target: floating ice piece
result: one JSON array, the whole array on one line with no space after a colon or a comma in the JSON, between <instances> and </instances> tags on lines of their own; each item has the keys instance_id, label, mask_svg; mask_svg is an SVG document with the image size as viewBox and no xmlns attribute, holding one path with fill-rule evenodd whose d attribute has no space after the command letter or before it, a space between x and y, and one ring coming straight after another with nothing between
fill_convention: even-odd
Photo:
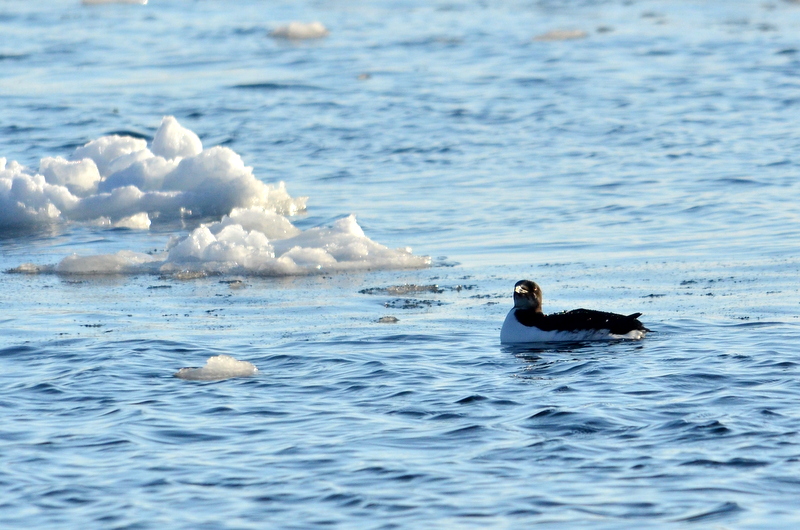
<instances>
[{"instance_id":1,"label":"floating ice piece","mask_svg":"<svg viewBox=\"0 0 800 530\"><path fill-rule=\"evenodd\" d=\"M220 380L238 377L248 377L256 374L258 370L253 364L246 361L240 361L231 356L225 355L211 356L202 368L182 368L174 374L175 377L187 380L199 380L203 381Z\"/></svg>"},{"instance_id":2,"label":"floating ice piece","mask_svg":"<svg viewBox=\"0 0 800 530\"><path fill-rule=\"evenodd\" d=\"M317 21L305 23L294 21L287 25L278 27L271 32L270 36L274 38L281 38L295 40L324 38L329 35L329 32L323 24Z\"/></svg>"},{"instance_id":3,"label":"floating ice piece","mask_svg":"<svg viewBox=\"0 0 800 530\"><path fill-rule=\"evenodd\" d=\"M204 276L208 274L237 274L261 276L287 276L349 271L421 268L431 265L429 256L414 256L409 248L391 249L373 241L366 236L353 215L338 220L329 227L316 227L301 232L284 217L263 208L235 209L219 222L203 224L184 237L171 240L166 258L128 251L108 255L82 256L73 255L65 258L56 266L42 271L63 274L167 274L183 278L186 274ZM150 220L141 213L112 225L140 228Z\"/></svg>"},{"instance_id":4,"label":"floating ice piece","mask_svg":"<svg viewBox=\"0 0 800 530\"><path fill-rule=\"evenodd\" d=\"M163 274L187 270L200 270L210 273L236 273L267 276L300 275L326 272L383 269L421 268L430 265L430 257L412 255L409 249L390 249L371 240L366 236L353 215L338 220L330 227L317 227L301 232L281 216L264 210L236 210L219 222L200 226L185 238L172 242L167 259L160 269Z\"/></svg>"},{"instance_id":5,"label":"floating ice piece","mask_svg":"<svg viewBox=\"0 0 800 530\"><path fill-rule=\"evenodd\" d=\"M285 216L305 210L307 197L293 198L287 192L283 182L271 186L259 181L237 153L226 147L203 149L199 138L171 117L164 118L149 149L145 140L115 135L100 137L77 149L70 159L44 158L38 174L0 157L0 230L12 226L34 226L67 221L82 221L98 226L148 230L152 218L172 219L190 216L214 216L221 221L203 224L184 237L171 239L167 252L158 257L129 251L97 256L69 256L55 266L40 267L37 271L64 274L125 274L158 273L186 278L218 273L234 273L269 276L294 275L361 270L419 268L430 265L428 256L414 256L408 248L392 250L367 238L353 215L339 219L331 226L300 231Z\"/></svg>"},{"instance_id":6,"label":"floating ice piece","mask_svg":"<svg viewBox=\"0 0 800 530\"><path fill-rule=\"evenodd\" d=\"M146 212L142 212L123 218L112 225L116 228L126 228L134 230L148 230L151 224L151 220Z\"/></svg>"},{"instance_id":7,"label":"floating ice piece","mask_svg":"<svg viewBox=\"0 0 800 530\"><path fill-rule=\"evenodd\" d=\"M573 40L585 38L588 36L587 32L580 30L553 30L534 37L534 41L554 41Z\"/></svg>"},{"instance_id":8,"label":"floating ice piece","mask_svg":"<svg viewBox=\"0 0 800 530\"><path fill-rule=\"evenodd\" d=\"M251 167L245 165L240 156L228 148L216 147L205 150L196 134L180 125L174 117L167 116L163 119L150 148L144 139L115 135L105 136L89 142L76 150L69 159L47 157L41 160L38 174L14 162L0 158L0 228L10 226L35 226L64 221L91 221L105 217L112 225L127 217L144 212L151 218L172 219L188 216L222 216L237 208L261 207L283 214L294 214L305 209L307 197L292 198L287 192L283 183L268 185L255 177Z\"/></svg>"}]
</instances>

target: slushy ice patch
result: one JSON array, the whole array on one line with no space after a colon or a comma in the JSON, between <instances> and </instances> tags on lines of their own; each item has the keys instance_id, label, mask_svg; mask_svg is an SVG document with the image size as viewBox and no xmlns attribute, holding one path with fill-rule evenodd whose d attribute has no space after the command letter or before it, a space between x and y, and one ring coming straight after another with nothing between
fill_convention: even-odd
<instances>
[{"instance_id":1,"label":"slushy ice patch","mask_svg":"<svg viewBox=\"0 0 800 530\"><path fill-rule=\"evenodd\" d=\"M54 272L68 274L131 274L144 273L179 274L188 271L208 273L235 273L273 276L374 269L416 268L430 265L428 256L414 256L408 248L392 250L367 238L353 215L336 220L332 225L300 231L286 216L305 210L307 197L291 198L282 182L275 186L261 183L233 150L222 147L204 149L199 138L171 117L165 117L150 146L142 139L115 135L102 137L78 148L69 160L58 157L42 159L38 172L31 172L17 163L0 159L0 228L80 221L94 225L133 229L148 229L152 220L191 216L222 217L219 221L202 224L187 235L172 237L165 251L154 255L125 250L109 255L84 256L70 255L54 266L21 265L14 272Z\"/></svg>"}]
</instances>

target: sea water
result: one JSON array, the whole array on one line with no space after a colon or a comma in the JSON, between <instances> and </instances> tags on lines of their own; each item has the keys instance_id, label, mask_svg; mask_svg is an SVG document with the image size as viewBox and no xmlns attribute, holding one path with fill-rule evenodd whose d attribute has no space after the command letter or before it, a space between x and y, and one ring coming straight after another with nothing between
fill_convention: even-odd
<instances>
[{"instance_id":1,"label":"sea water","mask_svg":"<svg viewBox=\"0 0 800 530\"><path fill-rule=\"evenodd\" d=\"M95 528L520 527L531 525L582 527L688 526L773 527L798 525L800 484L799 172L800 8L796 2L588 1L287 2L10 0L0 4L0 180L0 348L0 490L3 527ZM651 333L643 341L504 347L498 338L516 280L537 280L548 312L582 307L624 313L640 312Z\"/></svg>"}]
</instances>

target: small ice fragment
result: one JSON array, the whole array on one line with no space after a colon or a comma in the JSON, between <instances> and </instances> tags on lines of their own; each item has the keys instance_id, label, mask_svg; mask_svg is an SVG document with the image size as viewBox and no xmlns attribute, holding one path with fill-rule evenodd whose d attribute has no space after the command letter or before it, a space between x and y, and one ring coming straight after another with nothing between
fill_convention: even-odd
<instances>
[{"instance_id":1,"label":"small ice fragment","mask_svg":"<svg viewBox=\"0 0 800 530\"><path fill-rule=\"evenodd\" d=\"M328 36L329 32L323 24L317 21L308 23L296 22L296 21L284 26L278 27L270 33L270 37L296 40L303 39L313 39L322 38Z\"/></svg>"},{"instance_id":2,"label":"small ice fragment","mask_svg":"<svg viewBox=\"0 0 800 530\"><path fill-rule=\"evenodd\" d=\"M254 365L246 361L240 361L231 356L225 355L219 355L208 358L205 366L201 368L183 368L174 374L175 377L187 380L206 381L227 379L237 377L247 377L255 374L259 371Z\"/></svg>"},{"instance_id":3,"label":"small ice fragment","mask_svg":"<svg viewBox=\"0 0 800 530\"><path fill-rule=\"evenodd\" d=\"M580 30L553 30L537 36L532 40L539 41L555 41L572 40L585 38L588 36L587 32Z\"/></svg>"},{"instance_id":4,"label":"small ice fragment","mask_svg":"<svg viewBox=\"0 0 800 530\"><path fill-rule=\"evenodd\" d=\"M114 227L119 228L126 228L136 230L148 230L151 224L151 220L146 212L141 212L131 216L123 218L113 224Z\"/></svg>"},{"instance_id":5,"label":"small ice fragment","mask_svg":"<svg viewBox=\"0 0 800 530\"><path fill-rule=\"evenodd\" d=\"M134 274L152 272L154 264L161 263L157 258L147 254L124 250L113 254L99 255L82 257L74 254L63 259L55 268L55 272L62 274Z\"/></svg>"},{"instance_id":6,"label":"small ice fragment","mask_svg":"<svg viewBox=\"0 0 800 530\"><path fill-rule=\"evenodd\" d=\"M44 269L40 266L32 263L23 263L17 267L10 269L4 271L8 273L19 274L39 274Z\"/></svg>"}]
</instances>

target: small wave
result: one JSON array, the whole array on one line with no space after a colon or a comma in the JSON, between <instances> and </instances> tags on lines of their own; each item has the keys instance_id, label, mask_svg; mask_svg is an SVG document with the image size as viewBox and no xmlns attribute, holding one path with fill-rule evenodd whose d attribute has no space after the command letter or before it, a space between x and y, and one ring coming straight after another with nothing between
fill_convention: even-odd
<instances>
[{"instance_id":1,"label":"small wave","mask_svg":"<svg viewBox=\"0 0 800 530\"><path fill-rule=\"evenodd\" d=\"M726 502L711 510L676 520L676 522L694 522L716 520L725 517L734 513L742 511L742 509L736 502Z\"/></svg>"},{"instance_id":2,"label":"small wave","mask_svg":"<svg viewBox=\"0 0 800 530\"><path fill-rule=\"evenodd\" d=\"M768 465L770 464L767 462L746 458L734 458L727 461L720 461L705 459L699 459L685 462L679 465L684 466L720 467L732 467L747 468L760 467Z\"/></svg>"}]
</instances>

